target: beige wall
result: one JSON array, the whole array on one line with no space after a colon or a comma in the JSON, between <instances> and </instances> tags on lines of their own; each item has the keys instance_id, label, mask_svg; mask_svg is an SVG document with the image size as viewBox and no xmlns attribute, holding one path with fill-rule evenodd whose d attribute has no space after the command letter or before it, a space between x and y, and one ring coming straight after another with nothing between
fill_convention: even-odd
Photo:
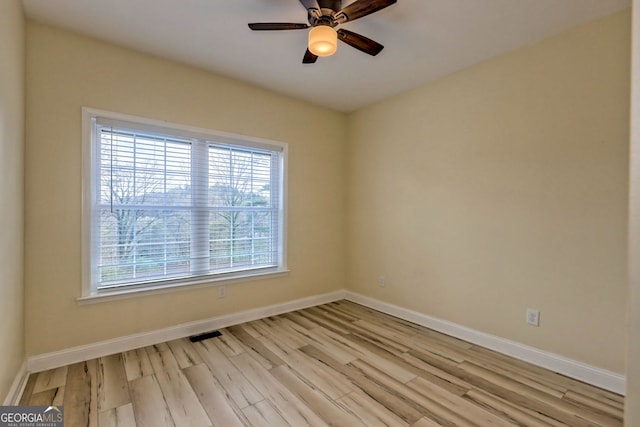
<instances>
[{"instance_id":1,"label":"beige wall","mask_svg":"<svg viewBox=\"0 0 640 427\"><path fill-rule=\"evenodd\" d=\"M17 0L2 0L0 4L0 225L0 304L0 403L4 400L24 359L24 303L23 280L23 183L24 119L24 80L25 24L21 2Z\"/></svg>"},{"instance_id":2,"label":"beige wall","mask_svg":"<svg viewBox=\"0 0 640 427\"><path fill-rule=\"evenodd\" d=\"M29 356L155 329L337 290L345 287L345 253L343 249L345 193L346 116L186 66L152 57L31 22L27 30L26 242L26 351ZM289 276L228 286L226 299L218 299L215 287L80 306L75 302L81 291L81 106L86 106L194 126L282 141L289 144L288 257Z\"/></svg>"},{"instance_id":3,"label":"beige wall","mask_svg":"<svg viewBox=\"0 0 640 427\"><path fill-rule=\"evenodd\" d=\"M625 11L574 29L544 41L491 60L352 114L349 125L348 218L349 284L354 291L465 326L620 373L624 372L626 285L626 257L629 114L629 71L630 13ZM528 306L542 311L540 328L525 325L525 311ZM386 288L377 286L380 275L386 276Z\"/></svg>"},{"instance_id":4,"label":"beige wall","mask_svg":"<svg viewBox=\"0 0 640 427\"><path fill-rule=\"evenodd\" d=\"M627 387L625 409L625 427L635 427L640 425L640 262L637 262L640 258L640 0L633 1L632 75L631 146L630 171L630 199L629 234L629 319L627 357Z\"/></svg>"}]
</instances>

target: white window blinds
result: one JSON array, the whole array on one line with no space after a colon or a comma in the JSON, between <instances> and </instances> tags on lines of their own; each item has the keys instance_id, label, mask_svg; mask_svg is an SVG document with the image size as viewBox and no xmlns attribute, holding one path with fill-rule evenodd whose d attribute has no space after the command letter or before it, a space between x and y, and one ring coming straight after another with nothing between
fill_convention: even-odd
<instances>
[{"instance_id":1,"label":"white window blinds","mask_svg":"<svg viewBox=\"0 0 640 427\"><path fill-rule=\"evenodd\" d=\"M203 134L99 118L93 119L94 161L94 201L91 243L92 281L94 290L101 291L122 287L172 283L188 280L230 276L240 273L278 270L283 264L282 244L283 202L282 197L283 155L281 147L239 141L221 142Z\"/></svg>"}]
</instances>

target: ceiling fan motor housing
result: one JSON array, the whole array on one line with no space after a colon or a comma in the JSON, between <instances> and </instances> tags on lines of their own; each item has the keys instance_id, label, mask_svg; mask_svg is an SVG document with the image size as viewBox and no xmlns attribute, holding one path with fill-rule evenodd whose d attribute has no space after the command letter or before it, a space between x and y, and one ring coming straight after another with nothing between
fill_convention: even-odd
<instances>
[{"instance_id":1,"label":"ceiling fan motor housing","mask_svg":"<svg viewBox=\"0 0 640 427\"><path fill-rule=\"evenodd\" d=\"M327 25L333 27L338 24L332 19L332 15L337 11L341 10L342 6L342 0L318 0L317 2L320 9L319 13L309 9L309 21L310 25L314 26L321 25Z\"/></svg>"},{"instance_id":2,"label":"ceiling fan motor housing","mask_svg":"<svg viewBox=\"0 0 640 427\"><path fill-rule=\"evenodd\" d=\"M340 0L318 0L318 5L319 5L321 9L329 9L333 12L335 12L342 9L342 1Z\"/></svg>"}]
</instances>

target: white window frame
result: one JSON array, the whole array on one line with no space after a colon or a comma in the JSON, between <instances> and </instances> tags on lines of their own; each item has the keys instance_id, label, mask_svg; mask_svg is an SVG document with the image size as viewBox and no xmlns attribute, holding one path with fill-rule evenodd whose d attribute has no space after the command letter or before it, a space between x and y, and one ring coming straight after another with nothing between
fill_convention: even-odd
<instances>
[{"instance_id":1,"label":"white window frame","mask_svg":"<svg viewBox=\"0 0 640 427\"><path fill-rule=\"evenodd\" d=\"M284 275L288 274L286 246L287 236L286 230L287 218L286 202L287 198L287 170L288 144L281 142L172 123L91 108L82 107L83 174L82 197L82 293L78 299L78 303L86 303L126 298L143 294L153 294L174 291L178 289L212 286ZM98 118L107 120L124 122L135 126L142 130L204 141L208 141L230 146L273 150L281 152L279 192L280 196L278 235L278 264L275 268L253 270L249 269L237 272L206 275L181 279L155 281L110 289L98 289L93 279L96 275L93 252L95 248L93 237L97 232L97 223L94 219L97 214L97 194L98 188L96 168L98 163L98 157L95 129L95 123Z\"/></svg>"}]
</instances>

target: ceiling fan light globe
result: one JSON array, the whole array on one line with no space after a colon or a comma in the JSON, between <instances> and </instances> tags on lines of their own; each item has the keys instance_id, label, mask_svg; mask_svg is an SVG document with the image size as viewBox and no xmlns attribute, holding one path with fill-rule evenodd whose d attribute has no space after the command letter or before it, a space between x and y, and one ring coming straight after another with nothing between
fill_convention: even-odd
<instances>
[{"instance_id":1,"label":"ceiling fan light globe","mask_svg":"<svg viewBox=\"0 0 640 427\"><path fill-rule=\"evenodd\" d=\"M337 33L333 28L325 25L321 25L312 28L309 33L309 40L308 47L310 52L317 56L329 56L335 53L337 49Z\"/></svg>"}]
</instances>

